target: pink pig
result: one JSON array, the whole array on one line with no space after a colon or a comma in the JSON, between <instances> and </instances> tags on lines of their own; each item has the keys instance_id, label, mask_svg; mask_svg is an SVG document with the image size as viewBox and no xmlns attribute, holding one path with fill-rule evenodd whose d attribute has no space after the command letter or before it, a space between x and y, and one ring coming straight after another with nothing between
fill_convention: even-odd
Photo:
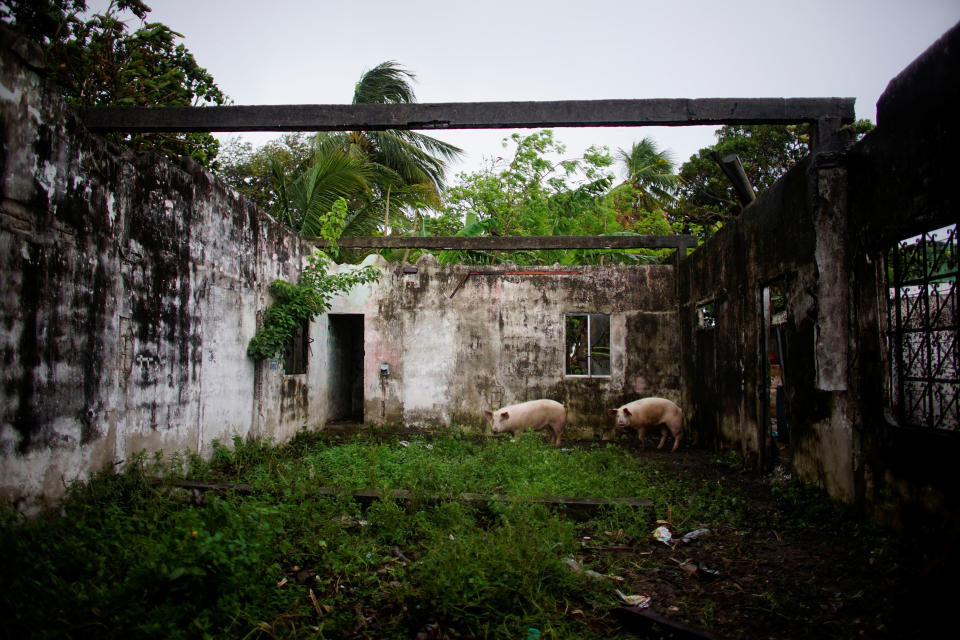
<instances>
[{"instance_id":1,"label":"pink pig","mask_svg":"<svg viewBox=\"0 0 960 640\"><path fill-rule=\"evenodd\" d=\"M516 435L520 434L527 428L538 430L549 427L553 434L554 446L559 446L563 429L566 423L566 409L563 404L549 399L538 399L504 407L494 412L488 411L484 412L492 427L493 434L509 431Z\"/></svg>"},{"instance_id":2,"label":"pink pig","mask_svg":"<svg viewBox=\"0 0 960 640\"><path fill-rule=\"evenodd\" d=\"M641 448L643 447L646 428L660 426L661 430L661 438L657 448L661 449L664 445L668 432L674 436L672 451L676 451L682 436L682 428L683 416L682 411L675 403L663 398L651 397L633 401L624 405L617 409L610 409L609 413L616 416L616 429L633 429L637 432Z\"/></svg>"}]
</instances>

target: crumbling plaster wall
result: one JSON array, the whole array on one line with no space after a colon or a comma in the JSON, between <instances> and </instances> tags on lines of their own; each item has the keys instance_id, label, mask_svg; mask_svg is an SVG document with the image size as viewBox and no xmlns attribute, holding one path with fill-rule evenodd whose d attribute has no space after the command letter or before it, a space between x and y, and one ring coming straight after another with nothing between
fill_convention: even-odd
<instances>
[{"instance_id":1,"label":"crumbling plaster wall","mask_svg":"<svg viewBox=\"0 0 960 640\"><path fill-rule=\"evenodd\" d=\"M680 269L684 404L700 438L719 447L738 449L757 468L769 468L774 459L765 417L769 401L765 376L760 290L774 278L782 278L787 300L785 370L793 470L799 477L894 524L916 523L919 516L956 525L960 494L951 470L960 450L960 440L954 432L913 429L897 424L889 392L889 365L886 347L886 251L901 239L959 221L956 176L960 174L955 106L960 95L960 28L958 24L891 82L878 103L877 129L855 144L841 135L808 157L687 260ZM697 308L715 301L716 328L697 328Z\"/></svg>"},{"instance_id":2,"label":"crumbling plaster wall","mask_svg":"<svg viewBox=\"0 0 960 640\"><path fill-rule=\"evenodd\" d=\"M251 362L245 349L269 300L267 285L276 278L295 279L311 248L189 160L178 166L155 154L122 152L87 131L41 74L42 64L32 45L0 29L0 351L0 497L27 508L38 499L57 499L69 482L129 458L135 452L209 451L214 438L226 442L233 436L286 440L301 427L321 428L329 416L329 315L321 315L310 327L312 342L305 374L284 375L282 361ZM335 300L332 312L364 314L364 420L408 426L482 425L482 410L535 397L552 397L569 404L572 435L593 436L607 428L607 409L644 394L680 398L676 286L673 266L584 267L574 276L474 276L452 299L449 295L471 267L440 266L430 257L420 260L413 275L376 257L369 260L385 272L379 284L359 288ZM613 375L609 379L564 378L564 313L579 311L611 313ZM382 363L391 364L391 376L379 377Z\"/></svg>"},{"instance_id":3,"label":"crumbling plaster wall","mask_svg":"<svg viewBox=\"0 0 960 640\"><path fill-rule=\"evenodd\" d=\"M689 419L706 443L740 451L749 464L757 468L770 468L776 454L767 419L770 403L762 301L763 287L779 281L787 301L786 321L787 349L785 360L794 472L808 481L825 486L841 499L852 500L854 495L851 461L855 444L849 426L854 419L847 398L846 376L849 333L846 324L847 285L843 279L848 270L843 243L845 221L844 170L836 164L836 152L809 156L682 264L680 279L682 301L684 405L689 407ZM714 328L698 328L696 309L713 302L716 320ZM701 360L712 364L711 371L700 371ZM702 355L697 348L702 345L713 351Z\"/></svg>"},{"instance_id":4,"label":"crumbling plaster wall","mask_svg":"<svg viewBox=\"0 0 960 640\"><path fill-rule=\"evenodd\" d=\"M266 364L256 367L244 354L268 295L264 285L277 277L294 278L307 247L192 162L178 167L153 153L121 154L102 139L88 134L39 73L40 61L29 44L4 31L0 35L0 267L0 350L3 360L0 389L0 496L9 500L59 496L67 482L124 459L136 451L208 451L212 439L251 434L283 438L306 422L308 409L297 386L308 381L286 380Z\"/></svg>"},{"instance_id":5,"label":"crumbling plaster wall","mask_svg":"<svg viewBox=\"0 0 960 640\"><path fill-rule=\"evenodd\" d=\"M957 177L960 173L960 128L957 124L956 109L960 95L960 23L943 36L888 84L877 105L877 128L852 149L846 158L850 180L851 251L854 255L851 303L859 359L864 363L855 382L863 415L860 452L855 462L857 489L867 509L880 519L904 526L947 520L955 532L960 524L960 487L952 470L960 454L960 435L955 431L910 428L898 423L889 394L889 370L885 340L887 325L885 252L897 243L918 233L960 222L960 198L957 191Z\"/></svg>"},{"instance_id":6,"label":"crumbling plaster wall","mask_svg":"<svg viewBox=\"0 0 960 640\"><path fill-rule=\"evenodd\" d=\"M483 428L483 410L532 399L551 398L567 404L570 437L610 437L607 410L640 396L661 395L680 401L679 339L674 268L670 265L587 267L568 268L570 275L471 275L451 297L459 282L476 266L439 264L429 254L415 263L416 273L405 273L402 266L378 261L384 277L368 292L357 292L334 301L329 313L352 313L365 315L364 397L366 422L431 427L453 424ZM564 376L565 314L581 312L611 314L611 377L586 378ZM324 350L324 317L314 324L315 348ZM523 267L524 271L556 271L557 267ZM391 374L382 379L380 365L387 364ZM483 271L510 271L511 267L497 267Z\"/></svg>"}]
</instances>

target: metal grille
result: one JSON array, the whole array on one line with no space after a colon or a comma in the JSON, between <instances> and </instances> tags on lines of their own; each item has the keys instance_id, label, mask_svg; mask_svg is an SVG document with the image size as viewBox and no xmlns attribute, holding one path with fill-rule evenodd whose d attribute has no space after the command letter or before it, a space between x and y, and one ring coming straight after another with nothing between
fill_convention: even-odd
<instances>
[{"instance_id":1,"label":"metal grille","mask_svg":"<svg viewBox=\"0 0 960 640\"><path fill-rule=\"evenodd\" d=\"M902 241L889 252L888 316L892 395L897 415L902 425L923 428L957 431L960 423L960 347L957 340L957 299L958 247L957 226L953 225Z\"/></svg>"}]
</instances>

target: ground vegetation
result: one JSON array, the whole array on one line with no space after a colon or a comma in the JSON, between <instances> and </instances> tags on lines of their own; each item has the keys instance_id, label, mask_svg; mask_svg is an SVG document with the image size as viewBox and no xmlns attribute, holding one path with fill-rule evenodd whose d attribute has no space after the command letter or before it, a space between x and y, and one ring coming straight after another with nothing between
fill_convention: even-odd
<instances>
[{"instance_id":1,"label":"ground vegetation","mask_svg":"<svg viewBox=\"0 0 960 640\"><path fill-rule=\"evenodd\" d=\"M118 473L109 470L71 488L59 508L27 519L4 506L0 520L0 563L5 571L0 603L6 636L329 638L634 638L638 634L623 626L621 596L648 596L649 610L674 624L728 638L851 638L924 637L938 621L930 602L940 602L926 572L936 564L934 539L923 547L867 523L853 511L796 482L782 471L762 476L741 468L736 459L688 447L672 455L612 442L581 442L562 450L551 447L534 433L515 438L475 439L457 430L407 436L374 429L356 436L303 432L283 447L235 438L231 444L216 443L209 461L188 453L132 457ZM615 504L583 517L529 499L560 494L601 497L626 496L650 499L650 510ZM379 487L384 497L365 506L346 496L319 495L318 487ZM504 498L478 505L457 498L465 490ZM654 627L649 637L677 637L663 625ZM674 535L666 544L653 536L663 526ZM677 539L693 531L702 532L685 544ZM389 492L407 489L403 500Z\"/></svg>"}]
</instances>

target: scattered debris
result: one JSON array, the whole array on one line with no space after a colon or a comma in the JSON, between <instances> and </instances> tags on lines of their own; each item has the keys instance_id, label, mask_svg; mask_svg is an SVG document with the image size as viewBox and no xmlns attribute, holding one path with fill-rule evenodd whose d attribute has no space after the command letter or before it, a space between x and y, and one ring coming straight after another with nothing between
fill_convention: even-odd
<instances>
[{"instance_id":1,"label":"scattered debris","mask_svg":"<svg viewBox=\"0 0 960 640\"><path fill-rule=\"evenodd\" d=\"M564 564L570 568L573 572L578 573L597 579L607 579L619 582L623 582L625 578L618 576L603 574L590 569L584 570L581 564L574 558L571 556L564 559Z\"/></svg>"},{"instance_id":2,"label":"scattered debris","mask_svg":"<svg viewBox=\"0 0 960 640\"><path fill-rule=\"evenodd\" d=\"M650 596L642 595L625 595L619 589L615 591L624 603L630 606L641 608L645 608L649 607L652 599Z\"/></svg>"},{"instance_id":3,"label":"scattered debris","mask_svg":"<svg viewBox=\"0 0 960 640\"><path fill-rule=\"evenodd\" d=\"M654 530L652 534L655 539L668 546L675 546L679 544L684 544L689 543L709 533L709 529L703 528L694 530L689 532L680 538L673 538L669 529L665 526L661 526Z\"/></svg>"},{"instance_id":4,"label":"scattered debris","mask_svg":"<svg viewBox=\"0 0 960 640\"><path fill-rule=\"evenodd\" d=\"M653 531L653 537L664 544L669 546L672 539L672 535L669 529L665 526L661 526Z\"/></svg>"},{"instance_id":5,"label":"scattered debris","mask_svg":"<svg viewBox=\"0 0 960 640\"><path fill-rule=\"evenodd\" d=\"M687 533L680 540L684 543L688 543L699 538L708 533L709 533L709 529L705 528L700 528Z\"/></svg>"}]
</instances>

